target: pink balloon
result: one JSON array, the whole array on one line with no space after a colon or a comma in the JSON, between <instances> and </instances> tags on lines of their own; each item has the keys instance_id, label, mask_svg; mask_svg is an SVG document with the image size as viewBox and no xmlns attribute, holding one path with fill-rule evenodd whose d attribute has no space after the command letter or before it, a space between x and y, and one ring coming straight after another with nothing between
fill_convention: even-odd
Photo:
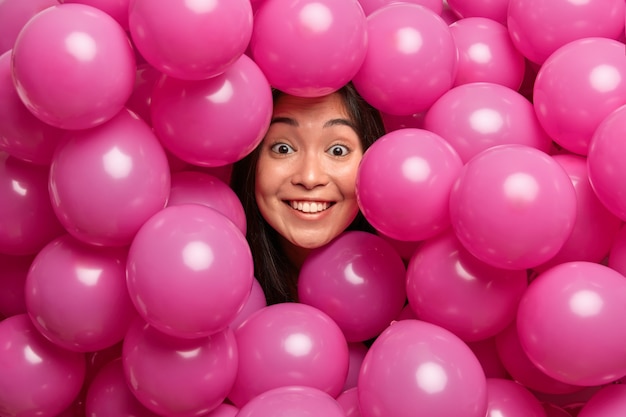
<instances>
[{"instance_id":1,"label":"pink balloon","mask_svg":"<svg viewBox=\"0 0 626 417\"><path fill-rule=\"evenodd\" d=\"M546 417L546 413L538 399L527 389L521 385L511 380L495 378L487 378L488 409L486 415L490 417Z\"/></svg>"},{"instance_id":2,"label":"pink balloon","mask_svg":"<svg viewBox=\"0 0 626 417\"><path fill-rule=\"evenodd\" d=\"M224 329L236 316L247 300L253 283L253 267L250 249L242 233L228 218L211 208L195 204L166 207L145 222L135 237L129 249L127 272L127 283L131 298L141 316L158 330L170 335L183 338L204 337Z\"/></svg>"},{"instance_id":3,"label":"pink balloon","mask_svg":"<svg viewBox=\"0 0 626 417\"><path fill-rule=\"evenodd\" d=\"M626 197L622 183L622 174L626 172L619 155L626 150L626 143L623 132L626 127L626 104L615 110L602 120L592 136L587 159L588 175L593 190L600 201L609 211L622 220L626 220Z\"/></svg>"},{"instance_id":4,"label":"pink balloon","mask_svg":"<svg viewBox=\"0 0 626 417\"><path fill-rule=\"evenodd\" d=\"M249 0L168 2L154 2L150 0L130 0L128 13L129 30L135 45L146 61L162 72L172 77L188 80L202 80L221 74L243 54L250 40L252 29L252 8Z\"/></svg>"},{"instance_id":5,"label":"pink balloon","mask_svg":"<svg viewBox=\"0 0 626 417\"><path fill-rule=\"evenodd\" d=\"M464 163L482 151L497 145L518 144L536 148L547 153L551 149L552 141L541 126L535 113L532 103L518 92L503 85L487 82L476 82L458 86L443 94L426 113L424 121L424 128L441 136L456 150Z\"/></svg>"},{"instance_id":6,"label":"pink balloon","mask_svg":"<svg viewBox=\"0 0 626 417\"><path fill-rule=\"evenodd\" d=\"M580 261L560 264L542 273L531 284L519 304L517 325L520 343L532 362L545 373L556 379L567 383L584 386L598 385L614 381L626 375L626 362L622 347L626 344L626 331L620 323L626 312L626 279L623 275L601 264Z\"/></svg>"},{"instance_id":7,"label":"pink balloon","mask_svg":"<svg viewBox=\"0 0 626 417\"><path fill-rule=\"evenodd\" d=\"M50 165L54 151L61 138L64 131L49 125L36 118L25 106L18 95L13 82L10 64L11 50L0 55L0 115L0 148L16 158L29 162L42 165Z\"/></svg>"},{"instance_id":8,"label":"pink balloon","mask_svg":"<svg viewBox=\"0 0 626 417\"><path fill-rule=\"evenodd\" d=\"M203 417L235 417L240 410L236 407L228 403L222 403L217 407L213 410Z\"/></svg>"},{"instance_id":9,"label":"pink balloon","mask_svg":"<svg viewBox=\"0 0 626 417\"><path fill-rule=\"evenodd\" d=\"M341 329L348 342L360 342L378 336L401 311L406 301L405 280L406 271L402 260L392 246L382 238L370 233L359 231L348 231L339 236L325 246L312 250L302 265L298 279L298 298L300 302L316 307L330 316Z\"/></svg>"},{"instance_id":10,"label":"pink balloon","mask_svg":"<svg viewBox=\"0 0 626 417\"><path fill-rule=\"evenodd\" d=\"M205 205L216 210L231 220L245 236L246 230L246 219L244 210L241 202L235 193L228 185L218 178L212 175L200 172L188 171L183 171L172 174L171 181L171 186L169 198L167 205L170 206L193 203Z\"/></svg>"},{"instance_id":11,"label":"pink balloon","mask_svg":"<svg viewBox=\"0 0 626 417\"><path fill-rule=\"evenodd\" d=\"M0 150L0 216L0 253L19 256L24 255L34 255L53 239L62 235L65 231L56 216L51 205L48 190L48 168L27 163L10 156Z\"/></svg>"},{"instance_id":12,"label":"pink balloon","mask_svg":"<svg viewBox=\"0 0 626 417\"><path fill-rule=\"evenodd\" d=\"M147 124L127 110L123 110L110 121L91 129L68 132L66 141L59 146L53 160L50 171L50 195L55 212L69 233L80 240L94 245L117 246L128 245L143 223L165 206L170 188L170 173L165 153L158 140Z\"/></svg>"},{"instance_id":13,"label":"pink balloon","mask_svg":"<svg viewBox=\"0 0 626 417\"><path fill-rule=\"evenodd\" d=\"M377 10L383 7L393 3L397 3L399 0L358 0L366 15L368 16ZM443 10L444 4L443 0L410 0L406 3L412 3L423 6L429 9L438 14L441 14Z\"/></svg>"},{"instance_id":14,"label":"pink balloon","mask_svg":"<svg viewBox=\"0 0 626 417\"><path fill-rule=\"evenodd\" d=\"M0 54L12 49L19 33L25 24L35 15L39 12L49 7L60 4L57 0L5 0L0 5Z\"/></svg>"},{"instance_id":15,"label":"pink balloon","mask_svg":"<svg viewBox=\"0 0 626 417\"><path fill-rule=\"evenodd\" d=\"M390 4L381 8L367 18L368 47L364 62L353 79L355 87L365 100L382 112L397 115L410 115L427 110L441 95L452 87L456 75L457 59L457 50L450 29L440 16L431 10L415 4L399 2Z\"/></svg>"},{"instance_id":16,"label":"pink balloon","mask_svg":"<svg viewBox=\"0 0 626 417\"><path fill-rule=\"evenodd\" d=\"M611 417L626 414L626 385L619 384L605 386L592 396L584 406L580 410L577 417Z\"/></svg>"},{"instance_id":17,"label":"pink balloon","mask_svg":"<svg viewBox=\"0 0 626 417\"><path fill-rule=\"evenodd\" d=\"M88 388L85 403L86 415L93 417L131 417L135 416L148 417L157 417L158 415L150 411L140 403L130 390L124 372L122 360L119 358L111 361L102 368L90 384Z\"/></svg>"},{"instance_id":18,"label":"pink balloon","mask_svg":"<svg viewBox=\"0 0 626 417\"><path fill-rule=\"evenodd\" d=\"M60 3L76 3L88 5L99 9L105 12L115 19L118 24L126 31L129 29L128 17L130 0L59 0Z\"/></svg>"},{"instance_id":19,"label":"pink balloon","mask_svg":"<svg viewBox=\"0 0 626 417\"><path fill-rule=\"evenodd\" d=\"M239 355L239 363L237 377L228 398L237 406L242 408L256 396L275 388L297 385L318 389L336 398L341 391L346 379L349 363L348 345L339 327L330 317L316 308L302 303L281 303L268 306L256 312L238 327L235 333Z\"/></svg>"},{"instance_id":20,"label":"pink balloon","mask_svg":"<svg viewBox=\"0 0 626 417\"><path fill-rule=\"evenodd\" d=\"M236 417L267 417L278 416L301 417L317 416L332 417L345 417L342 407L336 400L327 393L317 388L305 386L287 386L276 388L263 393L255 397L240 409Z\"/></svg>"},{"instance_id":21,"label":"pink balloon","mask_svg":"<svg viewBox=\"0 0 626 417\"><path fill-rule=\"evenodd\" d=\"M573 2L569 0L509 0L507 19L508 28L516 48L530 60L539 64L543 64L549 56L562 46L570 42L585 38L596 37L617 39L624 31L624 20L625 6L622 0L593 0L581 2Z\"/></svg>"},{"instance_id":22,"label":"pink balloon","mask_svg":"<svg viewBox=\"0 0 626 417\"><path fill-rule=\"evenodd\" d=\"M78 395L84 380L85 370L85 354L65 350L45 339L34 327L26 314L20 314L0 321L0 363L2 367L0 374L0 414L4 416L21 417L54 417L70 405Z\"/></svg>"},{"instance_id":23,"label":"pink balloon","mask_svg":"<svg viewBox=\"0 0 626 417\"><path fill-rule=\"evenodd\" d=\"M260 143L270 122L272 110L272 101L271 90L266 78L257 65L244 54L222 74L206 80L194 81L186 81L164 76L155 84L151 104L151 117L155 131L165 148L181 159L191 164L203 166L220 166L235 162L249 153Z\"/></svg>"},{"instance_id":24,"label":"pink balloon","mask_svg":"<svg viewBox=\"0 0 626 417\"><path fill-rule=\"evenodd\" d=\"M368 46L366 17L357 0L336 1L332 0L275 0L264 2L255 13L253 30L250 45L251 56L265 74L273 87L292 95L307 97L322 96L334 92L350 81L362 65Z\"/></svg>"},{"instance_id":25,"label":"pink balloon","mask_svg":"<svg viewBox=\"0 0 626 417\"><path fill-rule=\"evenodd\" d=\"M114 345L122 340L136 313L126 288L126 249L96 247L82 243L69 235L65 235L51 242L38 253L29 270L25 285L25 293L27 310L36 328L47 338L65 349L83 352L94 352Z\"/></svg>"},{"instance_id":26,"label":"pink balloon","mask_svg":"<svg viewBox=\"0 0 626 417\"><path fill-rule=\"evenodd\" d=\"M505 25L507 24L507 13L508 5L510 0L447 0L447 4L454 13L462 18L477 17L481 17L488 18Z\"/></svg>"},{"instance_id":27,"label":"pink balloon","mask_svg":"<svg viewBox=\"0 0 626 417\"><path fill-rule=\"evenodd\" d=\"M465 341L479 341L494 336L507 327L515 318L518 304L527 287L527 274L525 270L506 270L494 267L481 261L469 253L458 240L452 231L447 231L424 242L411 258L407 271L406 287L409 304L419 318L447 329Z\"/></svg>"},{"instance_id":28,"label":"pink balloon","mask_svg":"<svg viewBox=\"0 0 626 417\"><path fill-rule=\"evenodd\" d=\"M565 149L577 154L586 155L593 135L601 121L613 111L626 103L626 83L622 82L626 77L626 63L624 59L624 43L605 38L585 38L568 43L549 56L539 70L534 85L534 106L540 123L553 140ZM598 4L603 2L591 1L586 4ZM620 0L622 7L625 3Z\"/></svg>"},{"instance_id":29,"label":"pink balloon","mask_svg":"<svg viewBox=\"0 0 626 417\"><path fill-rule=\"evenodd\" d=\"M151 109L150 110L151 105L152 95L154 87L163 74L148 63L144 63L137 66L135 81L132 93L126 103L126 107L142 118L148 125L152 126Z\"/></svg>"},{"instance_id":30,"label":"pink balloon","mask_svg":"<svg viewBox=\"0 0 626 417\"><path fill-rule=\"evenodd\" d=\"M359 402L358 391L356 386L355 387L345 390L337 397L337 401L341 406L345 413L345 417L361 417Z\"/></svg>"},{"instance_id":31,"label":"pink balloon","mask_svg":"<svg viewBox=\"0 0 626 417\"><path fill-rule=\"evenodd\" d=\"M608 257L607 264L609 267L626 276L626 226L622 225L622 226L616 236L610 250Z\"/></svg>"},{"instance_id":32,"label":"pink balloon","mask_svg":"<svg viewBox=\"0 0 626 417\"><path fill-rule=\"evenodd\" d=\"M459 53L459 60L457 73L454 84L459 85L474 82L490 82L506 86L514 90L518 89L523 81L526 63L524 56L517 50L512 41L505 25L494 20L484 17L467 17L456 21L449 26Z\"/></svg>"},{"instance_id":33,"label":"pink balloon","mask_svg":"<svg viewBox=\"0 0 626 417\"><path fill-rule=\"evenodd\" d=\"M113 118L122 108L132 92L136 67L132 47L125 32L114 19L101 10L83 4L63 4L48 8L34 16L20 32L12 51L12 66L14 81L19 95L26 106L36 117L53 126L65 129L83 129L97 126ZM58 74L62 74L64 82L59 83Z\"/></svg>"},{"instance_id":34,"label":"pink balloon","mask_svg":"<svg viewBox=\"0 0 626 417\"><path fill-rule=\"evenodd\" d=\"M431 416L450 417L462 415L469 417L484 417L487 405L486 379L480 364L468 346L450 332L436 325L416 320L404 320L393 323L375 340L364 360L358 382L359 399L362 417L387 416L402 417L409 416L414 417Z\"/></svg>"},{"instance_id":35,"label":"pink balloon","mask_svg":"<svg viewBox=\"0 0 626 417\"><path fill-rule=\"evenodd\" d=\"M576 216L576 194L570 178L564 170L551 156L537 149L523 145L501 145L484 150L466 163L450 195L450 216L454 231L465 248L480 260L493 266L506 269L522 269L531 268L546 262L558 252L571 234Z\"/></svg>"},{"instance_id":36,"label":"pink balloon","mask_svg":"<svg viewBox=\"0 0 626 417\"><path fill-rule=\"evenodd\" d=\"M166 335L140 320L136 320L131 326L124 340L123 353L122 357L125 377L131 391L142 405L158 415L166 416L186 417L197 416L215 409L224 401L233 383L237 370L238 356L236 343L232 330L227 328L210 336L191 339L182 339Z\"/></svg>"},{"instance_id":37,"label":"pink balloon","mask_svg":"<svg viewBox=\"0 0 626 417\"><path fill-rule=\"evenodd\" d=\"M418 241L434 236L450 226L448 203L450 192L462 168L462 161L456 151L439 135L425 130L417 129L401 129L387 134L375 142L364 155L357 174L356 189L359 205L366 219L381 233L394 239L405 241Z\"/></svg>"},{"instance_id":38,"label":"pink balloon","mask_svg":"<svg viewBox=\"0 0 626 417\"><path fill-rule=\"evenodd\" d=\"M368 347L365 343L359 342L348 343L349 355L349 364L348 373L342 391L346 391L356 387L358 383L358 378L363 361L368 351Z\"/></svg>"},{"instance_id":39,"label":"pink balloon","mask_svg":"<svg viewBox=\"0 0 626 417\"><path fill-rule=\"evenodd\" d=\"M266 298L262 288L258 280L255 277L252 282L252 287L249 295L245 303L236 315L234 319L230 321L229 327L234 331L250 316L255 312L267 306Z\"/></svg>"},{"instance_id":40,"label":"pink balloon","mask_svg":"<svg viewBox=\"0 0 626 417\"><path fill-rule=\"evenodd\" d=\"M546 417L571 417L572 415L562 408L552 404L543 402L542 405L546 414Z\"/></svg>"},{"instance_id":41,"label":"pink balloon","mask_svg":"<svg viewBox=\"0 0 626 417\"><path fill-rule=\"evenodd\" d=\"M498 354L495 337L492 337L478 341L470 342L466 342L481 364L487 378L496 378L511 379Z\"/></svg>"}]
</instances>

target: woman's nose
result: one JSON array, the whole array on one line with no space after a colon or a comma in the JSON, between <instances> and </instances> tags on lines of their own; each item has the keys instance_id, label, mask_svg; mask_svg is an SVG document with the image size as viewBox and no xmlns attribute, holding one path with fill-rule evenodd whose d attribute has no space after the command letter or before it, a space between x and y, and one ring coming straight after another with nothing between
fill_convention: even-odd
<instances>
[{"instance_id":1,"label":"woman's nose","mask_svg":"<svg viewBox=\"0 0 626 417\"><path fill-rule=\"evenodd\" d=\"M329 181L329 174L320 159L317 155L310 154L304 156L300 162L296 167L294 174L292 178L292 183L295 185L300 185L308 189L312 189L316 187L326 185Z\"/></svg>"}]
</instances>

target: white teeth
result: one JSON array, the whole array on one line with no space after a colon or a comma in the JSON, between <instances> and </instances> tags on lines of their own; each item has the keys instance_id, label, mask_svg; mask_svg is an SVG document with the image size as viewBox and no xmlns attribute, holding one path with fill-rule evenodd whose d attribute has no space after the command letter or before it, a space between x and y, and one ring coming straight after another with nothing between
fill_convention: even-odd
<instances>
[{"instance_id":1,"label":"white teeth","mask_svg":"<svg viewBox=\"0 0 626 417\"><path fill-rule=\"evenodd\" d=\"M317 213L325 210L331 205L326 202L311 202L307 201L303 202L299 201L291 201L290 205L293 209L307 213Z\"/></svg>"}]
</instances>

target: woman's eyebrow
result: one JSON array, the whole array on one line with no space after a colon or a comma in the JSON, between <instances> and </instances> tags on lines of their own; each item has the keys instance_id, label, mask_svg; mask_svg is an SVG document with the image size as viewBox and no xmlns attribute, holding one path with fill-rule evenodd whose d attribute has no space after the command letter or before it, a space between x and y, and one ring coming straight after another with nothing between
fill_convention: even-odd
<instances>
[{"instance_id":1,"label":"woman's eyebrow","mask_svg":"<svg viewBox=\"0 0 626 417\"><path fill-rule=\"evenodd\" d=\"M356 127L354 123L348 119L342 118L337 118L329 120L328 121L324 123L323 127L326 128L340 125L347 126L351 128L356 131Z\"/></svg>"},{"instance_id":2,"label":"woman's eyebrow","mask_svg":"<svg viewBox=\"0 0 626 417\"><path fill-rule=\"evenodd\" d=\"M276 123L283 123L294 127L298 127L299 126L298 122L294 119L287 117L273 117L271 120L270 125Z\"/></svg>"}]
</instances>

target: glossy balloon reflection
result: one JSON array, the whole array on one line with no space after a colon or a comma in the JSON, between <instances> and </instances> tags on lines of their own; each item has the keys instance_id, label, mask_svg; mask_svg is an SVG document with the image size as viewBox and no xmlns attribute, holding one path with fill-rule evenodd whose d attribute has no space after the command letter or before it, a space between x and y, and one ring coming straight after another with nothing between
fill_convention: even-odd
<instances>
[{"instance_id":1,"label":"glossy balloon reflection","mask_svg":"<svg viewBox=\"0 0 626 417\"><path fill-rule=\"evenodd\" d=\"M288 386L273 389L261 394L254 398L240 409L237 415L239 417L269 417L280 415L295 417L319 416L332 417L344 417L345 415L342 408L336 400L327 393L316 388L303 386Z\"/></svg>"}]
</instances>

